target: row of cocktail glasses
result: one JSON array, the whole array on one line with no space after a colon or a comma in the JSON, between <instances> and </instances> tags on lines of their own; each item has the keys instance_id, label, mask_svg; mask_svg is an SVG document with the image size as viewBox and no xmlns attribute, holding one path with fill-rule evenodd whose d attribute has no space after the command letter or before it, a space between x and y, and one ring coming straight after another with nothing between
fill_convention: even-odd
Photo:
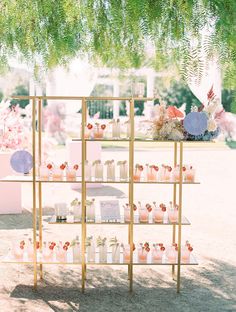
<instances>
[{"instance_id":1,"label":"row of cocktail glasses","mask_svg":"<svg viewBox=\"0 0 236 312\"><path fill-rule=\"evenodd\" d=\"M92 162L86 161L85 164L85 180L88 181L127 181L129 177L127 160L115 162L114 160L108 160L104 162L100 160L96 160ZM176 164L173 168L169 165L163 164L159 166L152 164L147 164L144 166L136 163L133 174L133 180L136 182L144 181L151 182L180 182L180 166ZM58 166L52 163L42 164L39 168L39 175L41 180L45 181L49 180L58 181L65 179L68 181L76 181L76 179L79 175L79 165L77 164L71 166L66 162ZM187 182L195 182L195 170L192 165L183 165L182 170L182 181Z\"/></svg>"},{"instance_id":2,"label":"row of cocktail glasses","mask_svg":"<svg viewBox=\"0 0 236 312\"><path fill-rule=\"evenodd\" d=\"M92 262L107 263L109 260L113 263L130 263L130 245L126 244L120 243L116 237L114 237L109 240L105 237L98 236L96 240L91 236L86 238L86 262ZM67 241L63 243L62 241L56 242L52 241L48 242L43 242L41 249L40 244L37 240L36 246L37 252L37 257L43 262L67 262L69 261L77 263L81 262L82 257L81 252L81 245L78 235L72 242ZM155 243L151 244L148 242L143 243L138 243L137 246L133 243L133 255L135 260L136 258L138 263L161 263L165 262L172 263L176 263L178 255L178 245L175 243L170 246L166 246L162 243ZM27 241L23 240L19 242L14 243L11 252L11 256L14 260L23 261L34 261L34 249L32 239L28 239ZM193 249L189 242L186 241L185 245L181 247L181 262L190 262L190 255Z\"/></svg>"}]
</instances>

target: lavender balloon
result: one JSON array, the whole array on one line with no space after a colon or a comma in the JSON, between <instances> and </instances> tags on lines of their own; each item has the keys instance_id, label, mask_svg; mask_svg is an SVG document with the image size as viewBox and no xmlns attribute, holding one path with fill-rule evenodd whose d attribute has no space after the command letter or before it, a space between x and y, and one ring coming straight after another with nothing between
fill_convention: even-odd
<instances>
[{"instance_id":1,"label":"lavender balloon","mask_svg":"<svg viewBox=\"0 0 236 312\"><path fill-rule=\"evenodd\" d=\"M187 114L184 120L183 124L185 129L189 134L194 135L202 135L207 130L208 120L208 119L205 113L199 112L189 112L191 113Z\"/></svg>"},{"instance_id":2,"label":"lavender balloon","mask_svg":"<svg viewBox=\"0 0 236 312\"><path fill-rule=\"evenodd\" d=\"M22 151L18 151L12 154L10 161L11 166L16 172L25 174L29 173L33 166L33 160L32 155L28 152L24 150L20 150Z\"/></svg>"}]
</instances>

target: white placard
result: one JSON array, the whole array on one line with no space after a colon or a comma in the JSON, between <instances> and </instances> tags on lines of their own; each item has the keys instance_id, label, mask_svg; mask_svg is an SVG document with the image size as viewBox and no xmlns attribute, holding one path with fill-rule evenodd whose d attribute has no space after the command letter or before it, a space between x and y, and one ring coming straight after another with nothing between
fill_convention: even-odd
<instances>
[{"instance_id":1,"label":"white placard","mask_svg":"<svg viewBox=\"0 0 236 312\"><path fill-rule=\"evenodd\" d=\"M119 200L107 200L105 201L100 201L101 219L103 221L120 221L120 211Z\"/></svg>"}]
</instances>

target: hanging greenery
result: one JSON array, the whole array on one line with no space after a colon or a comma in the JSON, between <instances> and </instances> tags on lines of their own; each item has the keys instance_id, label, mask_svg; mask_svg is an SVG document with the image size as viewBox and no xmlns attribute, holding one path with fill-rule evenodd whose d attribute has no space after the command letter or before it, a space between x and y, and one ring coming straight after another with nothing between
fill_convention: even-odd
<instances>
[{"instance_id":1,"label":"hanging greenery","mask_svg":"<svg viewBox=\"0 0 236 312\"><path fill-rule=\"evenodd\" d=\"M0 66L6 66L9 58L16 55L33 64L36 70L38 65L48 69L58 64L66 64L70 58L80 55L87 55L94 61L111 66L118 66L122 68L133 67L138 67L142 65L151 65L158 70L167 68L171 64L175 64L185 78L195 78L200 79L205 65L205 57L209 61L216 56L225 74L225 83L229 86L235 86L236 62L236 0L93 0L1 0L0 5ZM146 50L151 45L155 53L147 55Z\"/></svg>"}]
</instances>

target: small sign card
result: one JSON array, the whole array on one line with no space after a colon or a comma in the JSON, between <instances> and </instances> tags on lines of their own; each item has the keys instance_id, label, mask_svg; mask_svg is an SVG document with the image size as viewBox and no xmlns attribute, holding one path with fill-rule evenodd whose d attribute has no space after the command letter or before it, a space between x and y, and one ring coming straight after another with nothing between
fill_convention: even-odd
<instances>
[{"instance_id":1,"label":"small sign card","mask_svg":"<svg viewBox=\"0 0 236 312\"><path fill-rule=\"evenodd\" d=\"M119 222L120 220L120 211L119 200L107 200L105 201L100 201L101 219L101 221L114 222Z\"/></svg>"}]
</instances>

